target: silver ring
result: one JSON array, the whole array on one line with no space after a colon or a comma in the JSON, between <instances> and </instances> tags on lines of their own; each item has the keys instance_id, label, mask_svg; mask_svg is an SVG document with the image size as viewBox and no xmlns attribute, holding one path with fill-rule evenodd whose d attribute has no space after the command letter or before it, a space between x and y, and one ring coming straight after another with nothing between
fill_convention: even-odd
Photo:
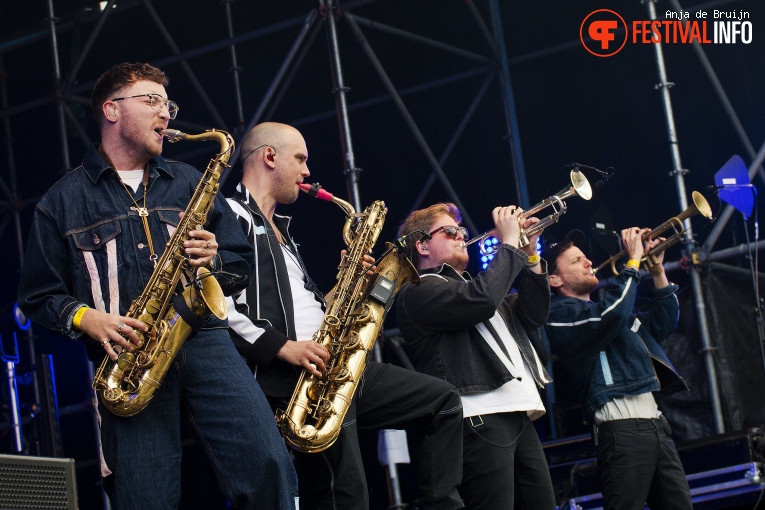
<instances>
[{"instance_id":1,"label":"silver ring","mask_svg":"<svg viewBox=\"0 0 765 510\"><path fill-rule=\"evenodd\" d=\"M211 248L211 244L208 240L206 243L206 249L210 250L209 249Z\"/></svg>"},{"instance_id":2,"label":"silver ring","mask_svg":"<svg viewBox=\"0 0 765 510\"><path fill-rule=\"evenodd\" d=\"M123 322L119 322L118 325L117 331L120 332L121 332L123 328L124 328L126 324Z\"/></svg>"}]
</instances>

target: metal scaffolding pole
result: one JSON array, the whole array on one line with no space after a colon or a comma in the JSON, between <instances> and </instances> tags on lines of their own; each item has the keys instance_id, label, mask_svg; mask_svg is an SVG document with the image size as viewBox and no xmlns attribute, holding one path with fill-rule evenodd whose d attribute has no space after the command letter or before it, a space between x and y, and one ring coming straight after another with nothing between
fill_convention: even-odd
<instances>
[{"instance_id":1,"label":"metal scaffolding pole","mask_svg":"<svg viewBox=\"0 0 765 510\"><path fill-rule=\"evenodd\" d=\"M209 96L189 64L186 59L181 59L180 64L192 85L199 95L203 103L207 108L217 125L222 127L222 129L226 129L226 124L215 105ZM175 55L179 55L181 52L175 41L171 36L171 32L167 28L154 8L150 0L144 0L144 5L170 48Z\"/></svg>"},{"instance_id":2,"label":"metal scaffolding pole","mask_svg":"<svg viewBox=\"0 0 765 510\"><path fill-rule=\"evenodd\" d=\"M289 68L298 52L303 45L307 35L317 18L317 14L316 10L312 10L304 20L300 31L287 54L282 64L273 79L268 89L264 95L255 113L250 119L242 132L243 137L262 119L263 113L281 86L285 76ZM241 152L241 144L236 144L235 152L228 164L233 167L237 161ZM220 187L224 184L231 172L225 172L220 180Z\"/></svg>"},{"instance_id":3,"label":"metal scaffolding pole","mask_svg":"<svg viewBox=\"0 0 765 510\"><path fill-rule=\"evenodd\" d=\"M463 219L469 230L478 231L467 211L445 173L436 159L425 138L404 103L395 87L382 66L379 60L350 13L346 13L345 18L348 22L361 46L393 100L401 115L431 166L438 176L448 195L461 212Z\"/></svg>"},{"instance_id":4,"label":"metal scaffolding pole","mask_svg":"<svg viewBox=\"0 0 765 510\"><path fill-rule=\"evenodd\" d=\"M508 59L505 45L499 4L498 0L489 0L493 33L496 43L497 57L500 65L502 88L502 97L505 115L507 135L513 166L513 174L516 190L516 203L526 210L531 204L528 195L528 189L523 158L513 91L510 78Z\"/></svg>"},{"instance_id":5,"label":"metal scaffolding pole","mask_svg":"<svg viewBox=\"0 0 765 510\"><path fill-rule=\"evenodd\" d=\"M452 152L457 142L467 126L468 123L473 116L481 100L484 96L494 78L494 74L488 74L481 87L465 113L462 119L438 161L439 165L443 166ZM421 208L425 198L437 177L436 173L432 172L425 183L413 205L410 209L415 210Z\"/></svg>"},{"instance_id":6,"label":"metal scaffolding pole","mask_svg":"<svg viewBox=\"0 0 765 510\"><path fill-rule=\"evenodd\" d=\"M704 358L706 368L716 432L721 435L725 430L716 373L714 355L715 349L712 345L711 338L706 320L706 311L699 272L693 267L689 273L691 279L700 331ZM675 179L681 210L685 210L688 206L687 202L684 176L687 171L682 166L669 89L673 84L668 81L661 42L653 45L656 53L656 60L660 82L654 87L661 91L667 126L670 146L673 162L673 170L671 174ZM690 220L686 219L684 223L686 229L683 241L687 251L692 257L696 253ZM649 13L649 17L652 21L657 19L654 0L646 1Z\"/></svg>"},{"instance_id":7,"label":"metal scaffolding pole","mask_svg":"<svg viewBox=\"0 0 765 510\"><path fill-rule=\"evenodd\" d=\"M319 0L327 22L327 31L337 114L340 132L340 140L344 156L344 169L348 195L357 212L361 210L361 204L358 185L361 169L356 167L349 121L346 93L349 89L345 86L340 58L339 45L336 26L336 18L339 14L339 6L337 0Z\"/></svg>"},{"instance_id":8,"label":"metal scaffolding pole","mask_svg":"<svg viewBox=\"0 0 765 510\"><path fill-rule=\"evenodd\" d=\"M228 71L232 74L234 89L234 93L236 105L237 123L235 130L235 134L240 136L244 134L240 132L244 127L244 115L241 89L239 77L241 69L238 64L236 49L235 44L231 44L229 48L231 63L231 67ZM224 5L228 37L232 39L234 35L231 5L235 0L223 0Z\"/></svg>"},{"instance_id":9,"label":"metal scaffolding pole","mask_svg":"<svg viewBox=\"0 0 765 510\"><path fill-rule=\"evenodd\" d=\"M103 9L98 19L95 27L88 38L84 47L81 52L77 61L68 74L68 78L66 82L59 92L64 97L68 96L72 85L76 80L80 69L89 55L94 43L102 31L107 19L111 13L116 0L110 0Z\"/></svg>"},{"instance_id":10,"label":"metal scaffolding pole","mask_svg":"<svg viewBox=\"0 0 765 510\"><path fill-rule=\"evenodd\" d=\"M750 158L755 158L755 153L754 148L741 123L727 95L702 46L698 41L693 41L693 48L716 93L740 140L744 146ZM682 11L683 9L678 0L669 0L673 7L678 11ZM765 172L761 166L758 166L757 172L762 180L765 181ZM697 5L696 9L700 9Z\"/></svg>"}]
</instances>

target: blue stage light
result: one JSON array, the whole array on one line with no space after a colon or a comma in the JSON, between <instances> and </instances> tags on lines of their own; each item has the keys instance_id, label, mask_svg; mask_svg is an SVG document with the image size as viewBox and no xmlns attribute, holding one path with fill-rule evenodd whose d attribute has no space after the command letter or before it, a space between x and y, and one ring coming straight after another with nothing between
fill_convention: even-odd
<instances>
[{"instance_id":1,"label":"blue stage light","mask_svg":"<svg viewBox=\"0 0 765 510\"><path fill-rule=\"evenodd\" d=\"M21 330L26 331L30 328L31 322L20 309L17 302L16 304L15 302L13 310L14 319L16 323Z\"/></svg>"},{"instance_id":2,"label":"blue stage light","mask_svg":"<svg viewBox=\"0 0 765 510\"><path fill-rule=\"evenodd\" d=\"M483 257L482 258L482 270L485 270L488 266L488 265L494 257L494 254L490 254ZM485 261L483 260L486 259Z\"/></svg>"}]
</instances>

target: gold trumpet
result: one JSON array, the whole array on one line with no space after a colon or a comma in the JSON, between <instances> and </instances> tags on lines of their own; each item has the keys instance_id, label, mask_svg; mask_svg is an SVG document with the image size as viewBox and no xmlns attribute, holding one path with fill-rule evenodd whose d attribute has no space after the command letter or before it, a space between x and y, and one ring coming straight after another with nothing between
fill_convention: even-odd
<instances>
[{"instance_id":1,"label":"gold trumpet","mask_svg":"<svg viewBox=\"0 0 765 510\"><path fill-rule=\"evenodd\" d=\"M648 269L658 263L656 256L679 242L686 230L683 223L686 219L699 214L710 220L713 220L712 210L707 201L700 192L692 191L692 197L693 203L677 216L669 219L654 229L643 235L643 243L653 240L660 236L665 232L671 229L673 230L673 234L657 245L647 254L643 256L640 262L642 268ZM604 262L592 271L593 275L606 266L610 266L614 275L620 274L615 265L619 260L628 255L628 250L624 249Z\"/></svg>"},{"instance_id":2,"label":"gold trumpet","mask_svg":"<svg viewBox=\"0 0 765 510\"><path fill-rule=\"evenodd\" d=\"M566 199L573 196L578 196L586 200L590 200L592 196L592 188L583 173L577 170L571 170L570 175L571 185L563 188L559 192L535 205L522 213L519 217L519 221L523 220L548 207L552 207L554 212L527 229L521 229L519 240L519 247L523 247L529 244L529 239L549 226L558 222L560 217L567 212ZM492 253L491 249L487 250L483 240L496 234L495 228L477 237L472 239L466 243L466 247L480 241L479 250L485 255Z\"/></svg>"}]
</instances>

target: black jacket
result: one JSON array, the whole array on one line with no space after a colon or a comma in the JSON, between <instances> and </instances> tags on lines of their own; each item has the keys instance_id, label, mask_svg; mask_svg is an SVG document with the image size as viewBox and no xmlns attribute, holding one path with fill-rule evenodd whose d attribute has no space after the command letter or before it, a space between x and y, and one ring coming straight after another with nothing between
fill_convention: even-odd
<instances>
[{"instance_id":1,"label":"black jacket","mask_svg":"<svg viewBox=\"0 0 765 510\"><path fill-rule=\"evenodd\" d=\"M254 373L265 394L274 397L290 397L294 390L301 369L274 357L286 341L296 341L292 294L285 260L275 232L245 188L240 183L235 194L228 200L255 252L254 272L251 286L228 300L230 333L235 345ZM274 215L274 222L294 253L299 253L288 231L290 217ZM307 282L319 302L323 302L323 297L306 275Z\"/></svg>"},{"instance_id":2,"label":"black jacket","mask_svg":"<svg viewBox=\"0 0 765 510\"><path fill-rule=\"evenodd\" d=\"M449 265L422 271L420 285L406 284L400 292L397 301L398 324L408 344L412 360L418 371L441 378L455 385L460 393L466 395L493 391L514 378L474 326L490 319L497 311L503 317L539 387L551 381L538 358L526 332L545 324L550 301L549 283L546 272L539 275L525 268L528 257L523 251L503 244L486 271L471 279L467 273L461 274ZM518 293L507 295L513 282L521 272L522 276Z\"/></svg>"}]
</instances>

